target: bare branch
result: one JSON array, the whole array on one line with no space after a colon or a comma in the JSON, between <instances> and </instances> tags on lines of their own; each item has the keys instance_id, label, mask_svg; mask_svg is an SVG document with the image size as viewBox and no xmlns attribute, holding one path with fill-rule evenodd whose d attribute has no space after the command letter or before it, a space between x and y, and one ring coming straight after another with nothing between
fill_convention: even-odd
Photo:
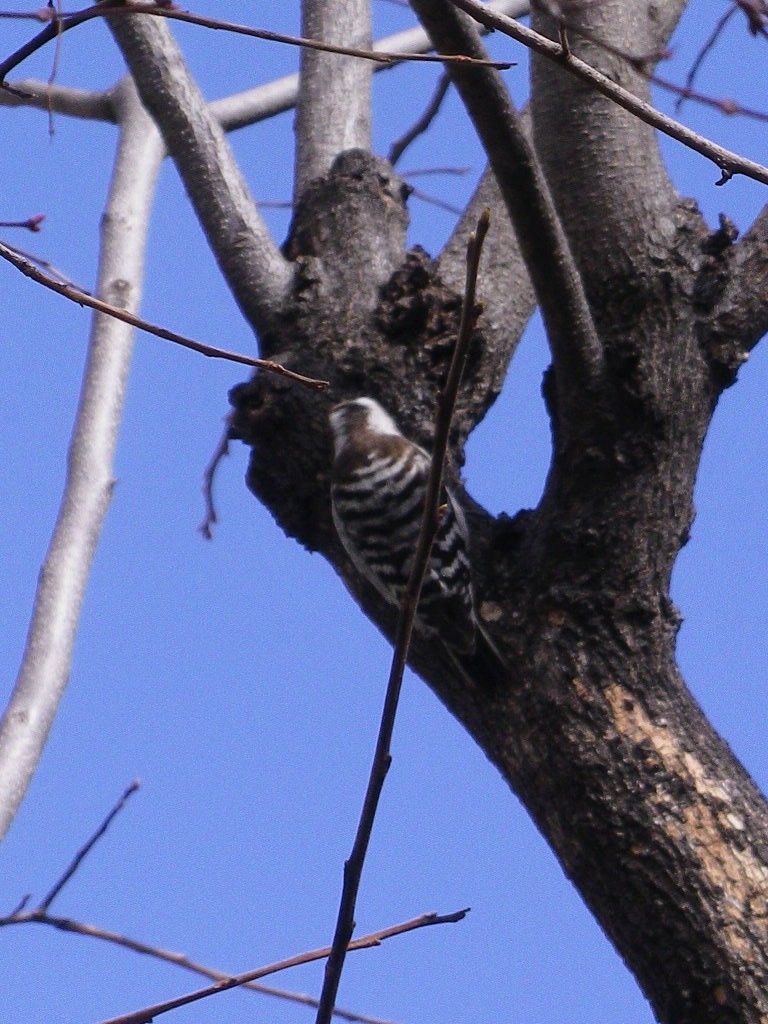
<instances>
[{"instance_id":1,"label":"bare branch","mask_svg":"<svg viewBox=\"0 0 768 1024\"><path fill-rule=\"evenodd\" d=\"M300 76L294 74L277 79L271 82L212 102L209 107L224 129L228 131L247 126L293 108L297 102ZM390 70L410 55L432 50L432 43L423 28L417 27L384 38L372 44L374 52L386 52L391 59L391 63L373 64L374 73ZM527 0L491 0L489 8L514 16L521 16L529 10ZM395 58L396 53L402 56Z\"/></svg>"},{"instance_id":2,"label":"bare branch","mask_svg":"<svg viewBox=\"0 0 768 1024\"><path fill-rule=\"evenodd\" d=\"M13 93L6 89L0 90L0 106L15 107L26 106L84 119L103 121L114 123L116 119L113 108L111 92L96 92L40 82L35 80L20 80L12 83Z\"/></svg>"},{"instance_id":3,"label":"bare branch","mask_svg":"<svg viewBox=\"0 0 768 1024\"><path fill-rule=\"evenodd\" d=\"M239 975L227 977L216 984L180 997L102 1022L102 1024L149 1024L156 1017L169 1011L236 987L241 987L254 980L294 967L324 959L330 954L330 947L300 954L267 966ZM350 951L374 947L391 937L426 927L462 921L468 911L464 909L447 915L427 914L354 940L349 946Z\"/></svg>"},{"instance_id":4,"label":"bare branch","mask_svg":"<svg viewBox=\"0 0 768 1024\"><path fill-rule=\"evenodd\" d=\"M486 372L496 389L500 390L508 369L510 360L536 307L535 292L503 199L491 168L487 167L465 212L440 255L439 268L441 278L457 292L462 288L467 240L480 212L486 207L492 210L491 225L483 248L477 291L483 309L482 328L486 343L482 355L483 362L492 369ZM462 395L462 405L466 406L478 400L477 394L467 389Z\"/></svg>"},{"instance_id":5,"label":"bare branch","mask_svg":"<svg viewBox=\"0 0 768 1024\"><path fill-rule=\"evenodd\" d=\"M176 9L171 6L163 6L159 4L155 7L130 7L122 5L107 7L105 13L143 13L197 25L211 29L221 30L264 40L277 42L307 50L349 57L380 64L388 64L404 61L475 63L472 59L459 55L430 55L415 53L390 52L376 48L371 48L370 43L364 48L332 43L323 33L332 27L326 20L319 27L319 32L297 37L212 18ZM513 66L506 62L489 61L480 62L503 70ZM353 26L348 20L345 38L353 36ZM354 7L349 7L350 20L355 14ZM343 0L349 4L354 0Z\"/></svg>"},{"instance_id":6,"label":"bare branch","mask_svg":"<svg viewBox=\"0 0 768 1024\"><path fill-rule=\"evenodd\" d=\"M102 12L95 6L73 14L64 19L59 18L54 12L45 28L15 51L4 60L0 62L0 87L5 87L4 81L8 73L30 56L49 42L58 38L61 34L86 22L100 16Z\"/></svg>"},{"instance_id":7,"label":"bare branch","mask_svg":"<svg viewBox=\"0 0 768 1024\"><path fill-rule=\"evenodd\" d=\"M34 20L40 22L44 22L50 20L49 16L46 9L39 9L38 11L28 12L8 12L6 11L0 12L0 19L15 20Z\"/></svg>"},{"instance_id":8,"label":"bare branch","mask_svg":"<svg viewBox=\"0 0 768 1024\"><path fill-rule=\"evenodd\" d=\"M68 867L36 908L40 912L47 913L52 903L75 874L83 861L97 843L105 834L114 819L124 808L128 800L139 788L139 782L134 780L125 790L120 798L105 818L99 827L76 854Z\"/></svg>"},{"instance_id":9,"label":"bare branch","mask_svg":"<svg viewBox=\"0 0 768 1024\"><path fill-rule=\"evenodd\" d=\"M564 52L560 44L506 16L496 13L475 0L450 0L450 3L464 11L488 28L497 29L541 55L556 63L576 77L584 81L647 124L666 134L711 160L721 171L720 185L738 173L768 185L768 167L747 159L718 145L657 110L573 54Z\"/></svg>"},{"instance_id":10,"label":"bare branch","mask_svg":"<svg viewBox=\"0 0 768 1024\"><path fill-rule=\"evenodd\" d=\"M0 227L5 228L20 228L35 233L41 231L41 224L45 219L45 215L39 214L17 221L0 221Z\"/></svg>"},{"instance_id":11,"label":"bare branch","mask_svg":"<svg viewBox=\"0 0 768 1024\"><path fill-rule=\"evenodd\" d=\"M458 205L449 202L425 190L416 187L412 187L411 192L411 196L445 211L453 214L460 217L463 211Z\"/></svg>"},{"instance_id":12,"label":"bare branch","mask_svg":"<svg viewBox=\"0 0 768 1024\"><path fill-rule=\"evenodd\" d=\"M273 361L248 356L205 344L151 323L112 304L96 298L81 290L48 276L12 248L0 242L0 256L15 266L26 276L78 304L91 308L153 335L208 357L217 358L260 369L287 377L305 386L318 390L326 388L329 382L304 376Z\"/></svg>"},{"instance_id":13,"label":"bare branch","mask_svg":"<svg viewBox=\"0 0 768 1024\"><path fill-rule=\"evenodd\" d=\"M77 117L115 122L110 92L94 92L44 83L36 80L20 80L11 83L15 93L0 89L0 106L29 106ZM298 96L299 75L293 74L211 102L209 108L225 131L246 127L293 108ZM412 55L432 50L432 44L424 30L417 27L381 39L373 44L374 53L387 53L387 62L374 63L373 72L390 70ZM516 17L527 13L528 5L524 0L491 0L490 8Z\"/></svg>"},{"instance_id":14,"label":"bare branch","mask_svg":"<svg viewBox=\"0 0 768 1024\"><path fill-rule=\"evenodd\" d=\"M439 78L434 92L422 114L410 128L398 139L391 145L388 156L390 162L394 167L408 147L419 137L427 131L432 124L440 109L450 86L450 79L444 71Z\"/></svg>"},{"instance_id":15,"label":"bare branch","mask_svg":"<svg viewBox=\"0 0 768 1024\"><path fill-rule=\"evenodd\" d=\"M696 90L688 86L682 86L657 74L649 75L649 80L660 88L679 97L675 110L679 110L682 101L689 99L695 102L712 108L727 116L741 116L763 122L768 122L768 112L744 105L732 98L712 96Z\"/></svg>"},{"instance_id":16,"label":"bare branch","mask_svg":"<svg viewBox=\"0 0 768 1024\"><path fill-rule=\"evenodd\" d=\"M38 908L31 911L24 910L28 897L10 915L0 918L0 927L29 924L42 924L64 932L97 939L166 962L215 981L226 981L231 978L231 974L197 963L185 955L149 945L126 936L83 922L50 914ZM259 983L255 981L244 982L241 987L255 992L316 1008L319 1001L311 996ZM384 1020L336 1007L334 1011L334 1017L362 1024L390 1024Z\"/></svg>"},{"instance_id":17,"label":"bare branch","mask_svg":"<svg viewBox=\"0 0 768 1024\"><path fill-rule=\"evenodd\" d=\"M371 82L372 70L370 64L351 57L330 56L317 51L302 48L300 62L300 88L296 122L296 150L294 188L294 199L299 199L309 181L327 173L338 153L351 149L371 150ZM371 19L370 0L340 0L330 5L323 0L302 0L302 33L307 36L371 49Z\"/></svg>"},{"instance_id":18,"label":"bare branch","mask_svg":"<svg viewBox=\"0 0 768 1024\"><path fill-rule=\"evenodd\" d=\"M45 271L50 277L60 283L67 284L74 288L78 287L66 275L49 261L35 254L22 249L15 245L9 248L12 252Z\"/></svg>"},{"instance_id":19,"label":"bare branch","mask_svg":"<svg viewBox=\"0 0 768 1024\"><path fill-rule=\"evenodd\" d=\"M583 402L583 390L592 386L602 372L602 353L580 279L538 159L498 72L484 68L475 68L470 75L457 68L450 68L449 73L457 87L486 151L515 230L542 312L555 361L562 370L558 377L563 411ZM447 0L413 0L412 5L437 47L481 56L484 51L472 23Z\"/></svg>"},{"instance_id":20,"label":"bare branch","mask_svg":"<svg viewBox=\"0 0 768 1024\"><path fill-rule=\"evenodd\" d=\"M133 331L127 324L103 315L94 316L83 388L69 452L67 477L57 523L41 573L23 659L13 693L0 725L0 837L7 831L36 767L69 676L73 643L86 582L113 485L113 458L132 348ZM139 304L145 235L153 190L163 154L162 143L128 82L115 95L122 130L104 219L97 293L131 310Z\"/></svg>"},{"instance_id":21,"label":"bare branch","mask_svg":"<svg viewBox=\"0 0 768 1024\"><path fill-rule=\"evenodd\" d=\"M222 130L207 106L188 70L166 23L156 18L111 16L107 20L129 66L144 104L154 119L174 160L227 283L249 322L261 331L266 330L288 293L292 272L276 246L253 201Z\"/></svg>"},{"instance_id":22,"label":"bare branch","mask_svg":"<svg viewBox=\"0 0 768 1024\"><path fill-rule=\"evenodd\" d=\"M700 104L711 107L728 116L739 115L762 121L768 121L768 113L745 106L731 98L720 98L700 92L692 88L692 81L697 63L687 77L686 84L681 85L649 69L649 65L654 65L671 55L668 50L638 54L616 45L603 37L592 28L576 21L566 13L562 7L556 7L545 0L539 0L539 6L557 24L559 44L568 52L570 48L567 39L568 32L593 43L597 48L624 61L649 82L679 97L675 107L678 112L684 99L690 99ZM705 47L710 47L730 16L736 11L733 6L720 23ZM698 58L703 56L703 50Z\"/></svg>"},{"instance_id":23,"label":"bare branch","mask_svg":"<svg viewBox=\"0 0 768 1024\"><path fill-rule=\"evenodd\" d=\"M444 387L438 396L433 447L419 535L408 580L401 603L396 631L393 656L378 736L367 788L352 851L344 866L343 887L331 952L326 967L316 1024L330 1024L346 955L354 928L355 905L379 800L391 761L390 749L399 699L418 603L434 540L440 525L440 506L444 467L452 418L476 318L475 293L480 257L490 221L487 209L478 221L475 235L470 238L467 253L467 272L461 323Z\"/></svg>"},{"instance_id":24,"label":"bare branch","mask_svg":"<svg viewBox=\"0 0 768 1024\"><path fill-rule=\"evenodd\" d=\"M214 30L220 30L324 53L353 57L362 60L386 64L402 60L441 62L474 63L471 59L458 55L428 55L376 52L369 48L356 48L328 42L318 38L292 36L179 10L158 0L156 7L150 4L110 3L102 1L93 6L68 14L51 13L43 30L0 63L0 88L10 88L3 82L8 73L52 40L58 40L63 33L94 19L104 17L139 16L154 16L183 22ZM510 67L510 63L488 61L490 65L502 70Z\"/></svg>"},{"instance_id":25,"label":"bare branch","mask_svg":"<svg viewBox=\"0 0 768 1024\"><path fill-rule=\"evenodd\" d=\"M730 19L737 10L737 6L734 2L718 20L714 28L700 49L689 70L685 82L685 90L692 90L696 76L702 65L705 58L715 45ZM676 112L680 111L687 95L682 94L675 105Z\"/></svg>"}]
</instances>

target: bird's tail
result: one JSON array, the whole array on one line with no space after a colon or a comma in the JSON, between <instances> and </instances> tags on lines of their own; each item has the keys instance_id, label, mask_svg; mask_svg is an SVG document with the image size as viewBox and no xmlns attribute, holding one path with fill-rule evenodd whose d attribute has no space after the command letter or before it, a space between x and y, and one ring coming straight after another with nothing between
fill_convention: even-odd
<instances>
[{"instance_id":1,"label":"bird's tail","mask_svg":"<svg viewBox=\"0 0 768 1024\"><path fill-rule=\"evenodd\" d=\"M474 686L488 687L494 689L509 686L510 672L509 665L483 627L478 624L474 649L469 652L459 651L444 642L444 647L450 658L464 676L469 678Z\"/></svg>"}]
</instances>

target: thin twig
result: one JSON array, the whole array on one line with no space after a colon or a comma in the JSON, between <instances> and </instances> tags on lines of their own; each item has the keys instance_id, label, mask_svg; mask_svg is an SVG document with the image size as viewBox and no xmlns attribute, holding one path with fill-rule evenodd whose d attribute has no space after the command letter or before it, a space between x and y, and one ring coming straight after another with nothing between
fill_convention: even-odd
<instances>
[{"instance_id":1,"label":"thin twig","mask_svg":"<svg viewBox=\"0 0 768 1024\"><path fill-rule=\"evenodd\" d=\"M45 214L38 214L21 221L10 221L4 222L0 221L0 228L19 228L28 230L31 232L36 233L41 230L41 223L45 218Z\"/></svg>"},{"instance_id":2,"label":"thin twig","mask_svg":"<svg viewBox=\"0 0 768 1024\"><path fill-rule=\"evenodd\" d=\"M720 98L699 92L688 86L682 86L658 75L654 74L648 77L652 83L662 89L678 96L678 100L675 106L676 111L685 99L689 99L702 105L712 107L727 116L742 116L763 122L768 122L768 112L745 106L732 98Z\"/></svg>"},{"instance_id":3,"label":"thin twig","mask_svg":"<svg viewBox=\"0 0 768 1024\"><path fill-rule=\"evenodd\" d=\"M410 191L412 196L453 214L460 217L464 211L459 207L428 192L413 186Z\"/></svg>"},{"instance_id":4,"label":"thin twig","mask_svg":"<svg viewBox=\"0 0 768 1024\"><path fill-rule=\"evenodd\" d=\"M460 176L464 176L472 170L471 166L453 166L448 165L432 167L404 170L398 172L401 177L407 178L423 176L443 175Z\"/></svg>"},{"instance_id":5,"label":"thin twig","mask_svg":"<svg viewBox=\"0 0 768 1024\"><path fill-rule=\"evenodd\" d=\"M561 66L576 77L586 82L613 101L648 124L712 161L721 170L721 178L715 183L722 186L737 173L768 185L768 167L747 159L714 143L648 104L573 54L565 54L560 44L508 17L497 13L475 0L448 0L455 6L488 28L494 28Z\"/></svg>"},{"instance_id":6,"label":"thin twig","mask_svg":"<svg viewBox=\"0 0 768 1024\"><path fill-rule=\"evenodd\" d=\"M0 83L18 65L53 39L67 31L95 18L117 15L151 15L184 22L215 30L221 30L278 43L355 57L387 65L407 61L449 63L490 66L500 70L509 70L515 63L505 62L480 61L459 54L451 55L391 53L339 46L317 40L283 34L210 18L162 6L149 6L114 3L99 3L81 11L56 16L33 38L0 63Z\"/></svg>"},{"instance_id":7,"label":"thin twig","mask_svg":"<svg viewBox=\"0 0 768 1024\"><path fill-rule=\"evenodd\" d=\"M417 607L435 536L439 527L443 471L452 416L476 316L475 297L480 254L490 221L489 211L485 210L468 242L466 283L461 322L445 384L438 396L433 447L420 531L408 582L401 602L392 661L378 736L367 788L351 854L344 866L342 891L331 952L326 965L316 1024L330 1024L346 955L355 925L355 908L366 855L371 836L378 803L391 762L390 748L401 688Z\"/></svg>"},{"instance_id":8,"label":"thin twig","mask_svg":"<svg viewBox=\"0 0 768 1024\"><path fill-rule=\"evenodd\" d=\"M212 527L217 523L218 518L213 497L213 482L219 465L223 458L229 454L230 425L228 416L226 427L204 472L202 489L205 503L206 514L199 528L200 532L206 540L212 540L213 536Z\"/></svg>"},{"instance_id":9,"label":"thin twig","mask_svg":"<svg viewBox=\"0 0 768 1024\"><path fill-rule=\"evenodd\" d=\"M292 36L215 19L171 8L155 7L142 9L147 13L189 23L216 30L222 30L297 47L350 56L379 63L392 63L404 61L457 63L462 65L475 64L494 67L500 70L508 70L515 65L514 62L501 62L479 61L463 55L409 54L368 50L341 46L303 37ZM130 8L126 7L122 10L141 11L142 8ZM119 7L107 13L119 13Z\"/></svg>"},{"instance_id":10,"label":"thin twig","mask_svg":"<svg viewBox=\"0 0 768 1024\"><path fill-rule=\"evenodd\" d=\"M675 105L675 112L679 112L687 96L687 91L692 89L696 76L708 53L712 50L731 17L735 14L738 8L735 2L719 19L710 35L700 49L687 74L685 82L685 92L681 93Z\"/></svg>"},{"instance_id":11,"label":"thin twig","mask_svg":"<svg viewBox=\"0 0 768 1024\"><path fill-rule=\"evenodd\" d=\"M102 11L96 6L74 14L68 15L63 18L53 17L43 29L19 48L4 61L0 62L0 82L5 88L4 81L7 74L35 52L64 32L101 15Z\"/></svg>"},{"instance_id":12,"label":"thin twig","mask_svg":"<svg viewBox=\"0 0 768 1024\"><path fill-rule=\"evenodd\" d=\"M40 22L46 22L50 20L50 15L46 8L32 12L0 12L0 19L34 20Z\"/></svg>"},{"instance_id":13,"label":"thin twig","mask_svg":"<svg viewBox=\"0 0 768 1024\"><path fill-rule=\"evenodd\" d=\"M10 915L0 918L0 927L28 924L43 924L61 931L97 939L155 958L216 981L224 981L231 978L231 974L197 963L183 954L161 949L87 923L52 915L38 909L24 912L24 908L29 899L28 895ZM317 1008L318 1000L308 995L251 981L243 984L243 988L262 994ZM334 1016L361 1024L392 1024L387 1021L341 1008L335 1008Z\"/></svg>"},{"instance_id":14,"label":"thin twig","mask_svg":"<svg viewBox=\"0 0 768 1024\"><path fill-rule=\"evenodd\" d=\"M79 118L100 120L114 123L116 119L111 91L95 92L55 85L51 90L44 82L22 79L10 85L6 82L0 90L0 105L26 105L46 109L50 106L55 110ZM215 101L209 105L226 131L230 131L250 125L295 107L298 90L298 74L293 74ZM431 44L422 29L412 28L373 42L373 51L382 53L393 52L411 53L431 50ZM501 10L520 14L526 4L513 0L489 0ZM374 72L391 70L397 62L374 65Z\"/></svg>"},{"instance_id":15,"label":"thin twig","mask_svg":"<svg viewBox=\"0 0 768 1024\"><path fill-rule=\"evenodd\" d=\"M140 788L139 780L133 780L125 790L120 798L94 833L76 854L67 868L59 879L39 904L37 908L37 912L47 912L55 899L77 871L83 861L97 843L104 835L114 819L122 810L130 797Z\"/></svg>"},{"instance_id":16,"label":"thin twig","mask_svg":"<svg viewBox=\"0 0 768 1024\"><path fill-rule=\"evenodd\" d=\"M50 90L53 86L57 77L63 43L61 23L61 0L55 0L55 19L58 30L56 36L54 46L54 50L50 73L47 80L48 94L50 97ZM53 137L55 133L54 111L51 103L49 99L47 111L48 119L48 130L49 138ZM53 4L54 0L49 0L49 10L54 11Z\"/></svg>"},{"instance_id":17,"label":"thin twig","mask_svg":"<svg viewBox=\"0 0 768 1024\"><path fill-rule=\"evenodd\" d=\"M216 984L167 1001L101 1022L101 1024L148 1024L159 1015L230 989L243 986L260 978L294 967L324 959L330 954L330 946L298 955L246 973L224 978ZM458 922L466 916L468 908L447 915L427 914L382 930L353 941L349 945L350 951L378 946L388 938L426 927Z\"/></svg>"},{"instance_id":18,"label":"thin twig","mask_svg":"<svg viewBox=\"0 0 768 1024\"><path fill-rule=\"evenodd\" d=\"M434 92L424 111L412 126L398 139L393 142L390 148L388 158L390 163L395 166L406 150L416 139L428 130L438 113L450 87L450 78L444 71L440 76Z\"/></svg>"},{"instance_id":19,"label":"thin twig","mask_svg":"<svg viewBox=\"0 0 768 1024\"><path fill-rule=\"evenodd\" d=\"M146 332L211 358L217 358L257 368L287 377L314 390L323 390L328 386L328 382L299 374L273 361L253 357L207 345L171 331L142 319L125 310L105 302L67 284L57 281L45 274L11 247L0 242L0 255L11 263L26 276L78 304L89 307L127 323Z\"/></svg>"},{"instance_id":20,"label":"thin twig","mask_svg":"<svg viewBox=\"0 0 768 1024\"><path fill-rule=\"evenodd\" d=\"M53 264L49 261L15 245L10 247L18 255L26 259L46 272L52 277L62 283L67 284L74 288L78 287L74 281L73 281Z\"/></svg>"}]
</instances>

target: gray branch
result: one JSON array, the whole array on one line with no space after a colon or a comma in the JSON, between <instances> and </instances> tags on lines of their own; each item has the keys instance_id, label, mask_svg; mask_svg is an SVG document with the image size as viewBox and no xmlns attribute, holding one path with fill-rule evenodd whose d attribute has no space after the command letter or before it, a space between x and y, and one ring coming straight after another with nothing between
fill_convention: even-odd
<instances>
[{"instance_id":1,"label":"gray branch","mask_svg":"<svg viewBox=\"0 0 768 1024\"><path fill-rule=\"evenodd\" d=\"M88 358L81 397L70 446L64 494L48 553L42 567L29 632L16 686L0 726L0 837L6 833L36 768L70 672L72 652L82 598L113 487L113 458L133 344L133 328L106 315L93 316ZM134 312L140 300L146 234L155 182L164 153L162 141L138 100L132 83L125 81L113 94L114 107L121 130L109 197L103 221L97 296Z\"/></svg>"},{"instance_id":2,"label":"gray branch","mask_svg":"<svg viewBox=\"0 0 768 1024\"><path fill-rule=\"evenodd\" d=\"M351 149L371 150L371 87L372 67L370 62L351 57L302 48L300 63L301 88L297 109L296 127L297 143L295 170L294 199L298 200L309 182L327 173L338 154ZM371 49L371 23L370 0L336 0L331 5L325 0L302 0L302 32L305 37L363 49Z\"/></svg>"},{"instance_id":3,"label":"gray branch","mask_svg":"<svg viewBox=\"0 0 768 1024\"><path fill-rule=\"evenodd\" d=\"M448 70L459 92L486 151L518 238L541 308L554 358L561 368L560 383L579 381L588 388L602 373L602 353L580 279L537 157L521 125L520 119L499 74L491 68L464 69L450 64ZM412 5L439 51L465 54L478 58L487 58L473 22L446 0L412 0ZM574 405L575 394L572 388L561 391L563 413Z\"/></svg>"},{"instance_id":4,"label":"gray branch","mask_svg":"<svg viewBox=\"0 0 768 1024\"><path fill-rule=\"evenodd\" d=\"M113 16L107 20L132 74L144 104L154 119L175 162L225 279L248 320L260 330L267 330L286 297L292 272L276 246L250 195L222 129L208 108L188 70L167 25L162 19Z\"/></svg>"},{"instance_id":5,"label":"gray branch","mask_svg":"<svg viewBox=\"0 0 768 1024\"><path fill-rule=\"evenodd\" d=\"M102 92L86 90L33 80L21 80L10 83L17 92L25 95L17 95L5 90L0 90L0 106L11 107L30 107L83 119L115 122L111 91Z\"/></svg>"},{"instance_id":6,"label":"gray branch","mask_svg":"<svg viewBox=\"0 0 768 1024\"><path fill-rule=\"evenodd\" d=\"M533 53L531 95L535 144L580 268L590 267L593 292L602 280L612 280L616 271L645 258L650 246L662 245L674 235L671 220L679 198L661 158L657 134L652 127L572 76L550 60ZM665 46L683 7L680 3L660 5L658 9L629 0L611 0L607 2L567 5L568 16L593 36L624 52L641 55L658 52ZM649 101L648 81L624 59L569 30L568 41L573 53L643 100ZM557 27L540 11L534 11L531 26L543 34L557 38ZM610 176L601 172L610 167Z\"/></svg>"}]
</instances>

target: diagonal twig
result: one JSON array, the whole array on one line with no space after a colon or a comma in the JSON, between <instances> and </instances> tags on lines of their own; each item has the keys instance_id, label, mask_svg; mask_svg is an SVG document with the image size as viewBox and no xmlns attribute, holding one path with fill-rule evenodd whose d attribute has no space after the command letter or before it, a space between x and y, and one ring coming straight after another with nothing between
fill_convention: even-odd
<instances>
[{"instance_id":1,"label":"diagonal twig","mask_svg":"<svg viewBox=\"0 0 768 1024\"><path fill-rule=\"evenodd\" d=\"M148 1024L162 1014L230 989L243 986L252 981L294 967L324 959L330 954L330 948L326 947L300 954L258 969L226 978L216 984L176 998L101 1022L101 1024ZM349 950L356 950L378 946L386 939L422 928L461 921L467 915L468 909L463 909L453 913L442 915L430 913L367 935L350 943Z\"/></svg>"},{"instance_id":2,"label":"diagonal twig","mask_svg":"<svg viewBox=\"0 0 768 1024\"><path fill-rule=\"evenodd\" d=\"M46 913L55 899L74 875L87 855L104 835L117 815L122 811L128 800L140 787L138 780L133 780L125 790L120 798L105 818L99 827L76 854L65 871L37 907L37 912Z\"/></svg>"},{"instance_id":3,"label":"diagonal twig","mask_svg":"<svg viewBox=\"0 0 768 1024\"><path fill-rule=\"evenodd\" d=\"M442 488L443 471L452 416L476 316L475 297L480 255L490 221L489 211L485 209L468 244L466 285L460 326L445 384L438 397L433 448L421 525L411 570L400 608L393 656L378 736L367 788L352 851L344 866L343 886L331 952L326 965L316 1024L329 1024L346 955L354 928L355 905L379 800L391 761L390 749L399 698L418 602L432 547L440 522L439 506Z\"/></svg>"},{"instance_id":4,"label":"diagonal twig","mask_svg":"<svg viewBox=\"0 0 768 1024\"><path fill-rule=\"evenodd\" d=\"M718 39L726 27L728 22L738 9L734 2L718 20L712 31L700 49L687 74L685 82L685 90L691 90L697 75L706 57L714 47ZM686 98L686 94L682 93L675 104L675 111L679 112Z\"/></svg>"},{"instance_id":5,"label":"diagonal twig","mask_svg":"<svg viewBox=\"0 0 768 1024\"><path fill-rule=\"evenodd\" d=\"M444 71L440 77L432 97L423 112L413 125L398 139L394 141L390 147L388 159L391 164L395 166L406 150L417 138L428 130L438 113L450 87L450 78Z\"/></svg>"},{"instance_id":6,"label":"diagonal twig","mask_svg":"<svg viewBox=\"0 0 768 1024\"><path fill-rule=\"evenodd\" d=\"M355 57L386 65L406 61L439 63L444 62L468 65L482 64L504 71L515 65L509 62L480 61L460 54L442 55L419 53L391 53L340 46L313 39L288 35L207 17L165 6L152 6L102 2L77 12L52 16L50 22L35 36L0 63L0 85L11 71L38 50L67 31L96 18L119 15L157 16L200 26L294 46Z\"/></svg>"},{"instance_id":7,"label":"diagonal twig","mask_svg":"<svg viewBox=\"0 0 768 1024\"><path fill-rule=\"evenodd\" d=\"M488 28L494 28L557 64L648 124L712 161L721 170L721 178L715 183L722 186L737 173L768 185L768 167L743 157L715 143L654 108L572 53L565 51L562 45L508 17L495 12L476 0L449 0L449 2Z\"/></svg>"},{"instance_id":8,"label":"diagonal twig","mask_svg":"<svg viewBox=\"0 0 768 1024\"><path fill-rule=\"evenodd\" d=\"M98 939L142 955L146 955L174 965L216 981L226 981L231 978L231 974L198 963L183 954L155 947L121 934L79 921L50 914L39 909L24 911L29 897L25 898L11 914L0 918L0 927L29 924L42 924L67 933ZM244 982L241 987L262 994L317 1008L318 1000L304 994L263 984L256 981ZM333 1016L360 1024L391 1024L378 1018L337 1007Z\"/></svg>"},{"instance_id":9,"label":"diagonal twig","mask_svg":"<svg viewBox=\"0 0 768 1024\"><path fill-rule=\"evenodd\" d=\"M411 196L429 204L444 210L457 216L461 216L464 211L462 208L426 191L416 187L412 187L411 192Z\"/></svg>"},{"instance_id":10,"label":"diagonal twig","mask_svg":"<svg viewBox=\"0 0 768 1024\"><path fill-rule=\"evenodd\" d=\"M162 339L167 340L208 357L221 359L257 368L287 377L313 390L322 390L328 386L328 382L302 375L275 362L207 345L144 320L125 310L97 298L66 283L60 282L45 274L11 247L0 242L0 256L12 264L26 276L76 303L106 314Z\"/></svg>"},{"instance_id":11,"label":"diagonal twig","mask_svg":"<svg viewBox=\"0 0 768 1024\"><path fill-rule=\"evenodd\" d=\"M567 41L566 30L592 42L602 50L625 61L649 82L678 97L675 107L677 113L685 99L690 99L702 105L709 106L728 116L739 115L762 121L768 121L768 113L741 104L732 98L720 98L702 93L692 88L693 79L707 50L711 48L730 17L738 7L734 5L720 20L716 28L701 50L688 75L685 84L681 85L648 69L647 65L669 58L670 54L668 50L642 55L632 53L607 41L597 33L584 27L566 16L563 11L556 10L545 0L537 0L538 5L556 22L559 30L559 39L564 59L571 56Z\"/></svg>"}]
</instances>

